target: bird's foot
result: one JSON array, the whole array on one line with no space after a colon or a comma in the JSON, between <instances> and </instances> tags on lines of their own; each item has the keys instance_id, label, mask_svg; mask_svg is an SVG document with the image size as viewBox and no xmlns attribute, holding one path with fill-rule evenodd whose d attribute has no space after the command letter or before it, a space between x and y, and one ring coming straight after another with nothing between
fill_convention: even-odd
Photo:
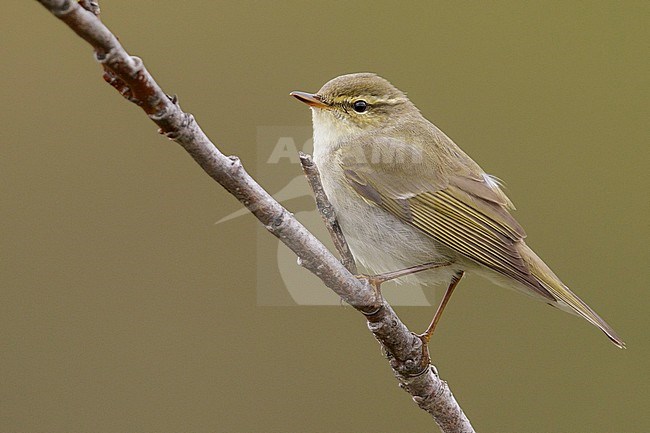
<instances>
[{"instance_id":1,"label":"bird's foot","mask_svg":"<svg viewBox=\"0 0 650 433\"><path fill-rule=\"evenodd\" d=\"M374 301L373 305L377 306L373 310L367 313L363 313L369 316L376 313L380 310L383 303L382 299L383 299L381 292L381 284L386 281L381 279L374 275L360 274L354 276L360 280L365 280L373 288L374 292Z\"/></svg>"},{"instance_id":2,"label":"bird's foot","mask_svg":"<svg viewBox=\"0 0 650 433\"><path fill-rule=\"evenodd\" d=\"M405 276L431 269L443 267L451 265L451 262L432 262L410 267L395 271L372 275L362 274L355 275L355 277L361 280L365 280L372 286L375 291L375 297L376 305L382 305L381 285L385 282L390 281Z\"/></svg>"}]
</instances>

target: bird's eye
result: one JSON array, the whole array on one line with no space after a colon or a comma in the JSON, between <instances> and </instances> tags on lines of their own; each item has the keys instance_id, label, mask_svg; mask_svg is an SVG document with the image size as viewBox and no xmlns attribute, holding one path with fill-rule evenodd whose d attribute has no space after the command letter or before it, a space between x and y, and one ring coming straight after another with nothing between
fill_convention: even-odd
<instances>
[{"instance_id":1,"label":"bird's eye","mask_svg":"<svg viewBox=\"0 0 650 433\"><path fill-rule=\"evenodd\" d=\"M366 111L368 107L368 104L366 103L367 102L362 100L358 100L353 103L353 109L358 113L362 113Z\"/></svg>"}]
</instances>

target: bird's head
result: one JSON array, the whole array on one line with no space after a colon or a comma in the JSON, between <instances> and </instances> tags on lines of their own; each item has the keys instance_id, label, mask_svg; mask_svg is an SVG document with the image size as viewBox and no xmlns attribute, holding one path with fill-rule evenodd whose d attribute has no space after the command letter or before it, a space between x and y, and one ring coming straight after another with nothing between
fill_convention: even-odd
<instances>
[{"instance_id":1,"label":"bird's head","mask_svg":"<svg viewBox=\"0 0 650 433\"><path fill-rule=\"evenodd\" d=\"M408 118L411 113L419 113L403 92L394 87L389 81L372 73L356 73L337 77L329 81L316 94L295 91L290 94L311 107L315 134L323 133L331 137L339 137L386 127L396 123L403 119Z\"/></svg>"}]
</instances>

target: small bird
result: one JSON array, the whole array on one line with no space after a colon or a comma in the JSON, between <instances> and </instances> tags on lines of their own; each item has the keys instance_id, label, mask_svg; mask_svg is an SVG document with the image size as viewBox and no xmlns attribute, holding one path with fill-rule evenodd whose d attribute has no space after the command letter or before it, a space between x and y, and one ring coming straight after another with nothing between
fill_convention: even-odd
<instances>
[{"instance_id":1,"label":"small bird","mask_svg":"<svg viewBox=\"0 0 650 433\"><path fill-rule=\"evenodd\" d=\"M481 275L507 288L513 288L563 310L579 315L603 331L616 346L624 348L625 344L613 329L593 310L572 292L526 244L524 230L509 212L515 207L502 190L498 179L486 173L445 134L425 118L407 96L388 81L373 73L357 73L340 76L329 81L315 94L296 91L290 94L311 107L313 127L314 160L321 173L323 187L336 213L340 225L355 258L382 281L405 275L427 285L445 284L447 289L433 320L421 338L427 344L451 294L465 272Z\"/></svg>"}]
</instances>

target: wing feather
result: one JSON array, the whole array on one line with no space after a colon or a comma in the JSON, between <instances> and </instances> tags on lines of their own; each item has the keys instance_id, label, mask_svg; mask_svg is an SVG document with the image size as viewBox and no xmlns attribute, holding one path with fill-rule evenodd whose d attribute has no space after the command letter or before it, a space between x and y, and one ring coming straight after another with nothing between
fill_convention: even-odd
<instances>
[{"instance_id":1,"label":"wing feather","mask_svg":"<svg viewBox=\"0 0 650 433\"><path fill-rule=\"evenodd\" d=\"M479 176L471 177L452 177L445 188L432 184L426 187L426 179L419 178L411 185L402 179L396 182L392 173L382 177L381 165L372 166L372 170L357 164L354 169L344 166L344 173L349 184L367 202L379 206L420 230L432 238L462 255L499 273L518 281L549 300L556 300L539 282L521 256L518 245L525 236L525 232L508 211L512 204L502 191Z\"/></svg>"}]
</instances>

